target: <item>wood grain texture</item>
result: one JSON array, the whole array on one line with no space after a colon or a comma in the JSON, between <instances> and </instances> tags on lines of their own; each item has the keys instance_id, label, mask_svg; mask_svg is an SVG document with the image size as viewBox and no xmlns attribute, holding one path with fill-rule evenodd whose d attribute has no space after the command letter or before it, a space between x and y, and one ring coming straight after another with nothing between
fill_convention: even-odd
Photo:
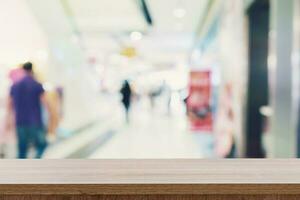
<instances>
[{"instance_id":1,"label":"wood grain texture","mask_svg":"<svg viewBox=\"0 0 300 200\"><path fill-rule=\"evenodd\" d=\"M281 195L300 195L300 160L0 160L0 195L78 195L76 197L94 195L135 195L135 198L142 194L141 198L148 198L148 195L202 195L203 199L207 195L277 195L275 199ZM65 196L67 199L71 196Z\"/></svg>"},{"instance_id":2,"label":"wood grain texture","mask_svg":"<svg viewBox=\"0 0 300 200\"><path fill-rule=\"evenodd\" d=\"M126 184L120 185L116 184L112 185L99 185L79 184L55 185L57 184L43 185L38 185L27 184L17 185L11 184L9 185L0 185L0 194L7 195L83 195L81 194L90 195L165 195L220 195L230 195L234 194L247 195L259 194L264 195L300 195L300 185L290 184L285 185L285 184L280 185L274 184L198 184L154 184L150 185L146 184Z\"/></svg>"},{"instance_id":3,"label":"wood grain texture","mask_svg":"<svg viewBox=\"0 0 300 200\"><path fill-rule=\"evenodd\" d=\"M253 184L282 184L300 184L300 160L209 160L186 160L181 160L0 160L0 184L97 184L237 184Z\"/></svg>"},{"instance_id":4,"label":"wood grain texture","mask_svg":"<svg viewBox=\"0 0 300 200\"><path fill-rule=\"evenodd\" d=\"M200 195L202 196L196 195L141 195L133 196L129 195L125 196L126 195L98 196L90 196L86 195L76 196L68 196L38 195L32 195L30 196L0 196L0 200L299 200L299 196L287 195L249 195L245 196L237 195Z\"/></svg>"}]
</instances>

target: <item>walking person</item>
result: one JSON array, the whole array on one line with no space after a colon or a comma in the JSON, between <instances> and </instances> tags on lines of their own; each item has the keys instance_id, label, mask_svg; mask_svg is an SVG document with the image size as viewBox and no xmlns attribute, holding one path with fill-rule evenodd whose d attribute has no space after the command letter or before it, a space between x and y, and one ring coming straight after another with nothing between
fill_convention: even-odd
<instances>
[{"instance_id":1,"label":"walking person","mask_svg":"<svg viewBox=\"0 0 300 200\"><path fill-rule=\"evenodd\" d=\"M21 80L11 86L10 93L8 104L8 115L13 116L14 114L16 131L18 146L18 158L23 159L27 158L28 149L31 144L36 149L36 154L35 158L41 158L47 146L46 136L46 132L45 128L43 124L42 115L42 104L49 111L49 107L45 96L45 92L41 84L34 78L33 69L32 63L28 62L23 65L23 69L25 73L25 75Z\"/></svg>"},{"instance_id":2,"label":"walking person","mask_svg":"<svg viewBox=\"0 0 300 200\"><path fill-rule=\"evenodd\" d=\"M166 104L166 111L167 115L171 115L171 108L172 94L172 90L170 86L169 86L165 80L164 80L162 85L161 88L161 94L163 98L163 102L164 100Z\"/></svg>"},{"instance_id":3,"label":"walking person","mask_svg":"<svg viewBox=\"0 0 300 200\"><path fill-rule=\"evenodd\" d=\"M122 96L122 103L125 109L126 119L127 123L129 123L129 112L131 104L132 92L132 90L128 81L126 80L125 80L120 91L120 92Z\"/></svg>"}]
</instances>

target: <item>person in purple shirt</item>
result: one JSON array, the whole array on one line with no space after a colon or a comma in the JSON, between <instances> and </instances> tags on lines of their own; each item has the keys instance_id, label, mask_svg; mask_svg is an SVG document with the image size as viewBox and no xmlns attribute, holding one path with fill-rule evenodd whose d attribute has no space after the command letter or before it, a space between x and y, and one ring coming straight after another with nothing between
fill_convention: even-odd
<instances>
[{"instance_id":1,"label":"person in purple shirt","mask_svg":"<svg viewBox=\"0 0 300 200\"><path fill-rule=\"evenodd\" d=\"M22 159L27 158L27 154L29 146L33 145L36 151L36 158L41 158L47 146L46 134L46 130L43 123L42 116L42 104L49 112L49 107L45 97L45 93L43 88L41 84L37 81L35 79L33 75L33 68L32 63L28 62L23 65L23 69L25 72L25 76L21 80L14 84L12 86L10 90L9 106L9 113L14 114L15 116L15 121L18 144L18 158Z\"/></svg>"}]
</instances>

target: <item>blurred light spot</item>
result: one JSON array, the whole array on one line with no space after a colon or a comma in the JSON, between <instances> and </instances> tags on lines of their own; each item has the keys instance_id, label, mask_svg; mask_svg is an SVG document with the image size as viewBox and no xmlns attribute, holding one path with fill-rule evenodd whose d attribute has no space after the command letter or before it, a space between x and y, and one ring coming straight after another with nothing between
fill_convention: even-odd
<instances>
[{"instance_id":1,"label":"blurred light spot","mask_svg":"<svg viewBox=\"0 0 300 200\"><path fill-rule=\"evenodd\" d=\"M275 55L269 55L268 58L268 65L271 70L275 69L276 68L277 60Z\"/></svg>"},{"instance_id":2,"label":"blurred light spot","mask_svg":"<svg viewBox=\"0 0 300 200\"><path fill-rule=\"evenodd\" d=\"M173 15L177 18L181 18L185 17L186 13L186 10L183 8L176 8L175 10L174 8Z\"/></svg>"},{"instance_id":3,"label":"blurred light spot","mask_svg":"<svg viewBox=\"0 0 300 200\"><path fill-rule=\"evenodd\" d=\"M54 90L54 86L49 82L45 82L43 85L44 90L46 91L50 91Z\"/></svg>"},{"instance_id":4,"label":"blurred light spot","mask_svg":"<svg viewBox=\"0 0 300 200\"><path fill-rule=\"evenodd\" d=\"M193 64L197 64L200 63L201 59L202 53L200 49L195 49L192 54L191 56L191 60Z\"/></svg>"},{"instance_id":5,"label":"blurred light spot","mask_svg":"<svg viewBox=\"0 0 300 200\"><path fill-rule=\"evenodd\" d=\"M130 36L131 40L134 41L138 41L142 39L143 35L141 32L135 31L131 33Z\"/></svg>"},{"instance_id":6,"label":"blurred light spot","mask_svg":"<svg viewBox=\"0 0 300 200\"><path fill-rule=\"evenodd\" d=\"M270 117L274 114L272 113L274 113L272 108L269 106L263 106L260 108L260 112L263 116Z\"/></svg>"}]
</instances>

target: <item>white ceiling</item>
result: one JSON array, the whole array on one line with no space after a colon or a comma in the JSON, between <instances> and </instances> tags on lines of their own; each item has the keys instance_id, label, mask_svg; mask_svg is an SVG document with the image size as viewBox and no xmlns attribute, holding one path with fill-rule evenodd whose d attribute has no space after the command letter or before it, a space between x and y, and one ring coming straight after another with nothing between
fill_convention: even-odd
<instances>
[{"instance_id":1,"label":"white ceiling","mask_svg":"<svg viewBox=\"0 0 300 200\"><path fill-rule=\"evenodd\" d=\"M153 70L161 68L163 66L169 66L181 63L186 59L190 49L193 45L195 33L207 3L210 0L146 0L153 22L153 27L147 23L137 0L47 0L43 1L37 0L27 0L35 10L37 18L43 18L42 23L49 37L50 38L57 34L65 34L60 41L72 42L73 45L81 47L87 59L91 58L95 58L100 65L112 66L111 68L116 69L113 74L119 73L123 70L128 71L140 71L143 64L149 71L149 66L153 66ZM115 62L119 59L110 59L119 53L123 46L131 46L135 47L138 53L138 57L132 61L120 62L119 67L109 61ZM130 38L130 31L141 31L144 35L143 40L133 42ZM179 7L184 9L186 13L184 17L179 19L174 16L174 10ZM55 14L52 13L61 13L61 15Z\"/></svg>"},{"instance_id":2,"label":"white ceiling","mask_svg":"<svg viewBox=\"0 0 300 200\"><path fill-rule=\"evenodd\" d=\"M190 33L195 32L199 23L208 0L148 0L147 2L155 24L155 28L162 32L171 32L178 31L178 29L182 29L181 31ZM180 19L174 17L173 11L178 8L184 8L186 11L186 16Z\"/></svg>"},{"instance_id":3,"label":"white ceiling","mask_svg":"<svg viewBox=\"0 0 300 200\"><path fill-rule=\"evenodd\" d=\"M73 15L75 22L79 29L81 31L85 33L97 34L101 33L112 32L116 33L120 32L136 30L145 30L146 24L142 16L142 13L139 11L138 6L135 1L131 0L68 0L62 0L66 1L68 6L71 10L71 15Z\"/></svg>"},{"instance_id":4,"label":"white ceiling","mask_svg":"<svg viewBox=\"0 0 300 200\"><path fill-rule=\"evenodd\" d=\"M0 51L1 58L0 63L0 68L6 65L9 67L16 67L13 66L30 59L34 59L38 51L44 49L47 44L43 32L39 26L37 21L30 12L26 3L26 2L18 0L2 0L0 3L0 22L1 26L0 37L0 42L1 46Z\"/></svg>"},{"instance_id":5,"label":"white ceiling","mask_svg":"<svg viewBox=\"0 0 300 200\"><path fill-rule=\"evenodd\" d=\"M153 26L148 25L136 0L63 0L66 11L74 25L74 30L79 31L85 47L86 51L92 54L98 52L109 52L118 51L121 46L130 44L139 48L140 53L144 52L144 57L150 56L153 60L156 56L162 58L164 53L169 54L173 52L177 54L180 52L185 54L192 45L194 34L200 21L201 16L208 0L146 0L153 22ZM146 35L143 40L138 43L132 44L129 37L130 31L143 31ZM183 8L187 11L185 17L179 19L174 16L173 11L179 7ZM157 52L159 56L148 55L152 53Z\"/></svg>"}]
</instances>

